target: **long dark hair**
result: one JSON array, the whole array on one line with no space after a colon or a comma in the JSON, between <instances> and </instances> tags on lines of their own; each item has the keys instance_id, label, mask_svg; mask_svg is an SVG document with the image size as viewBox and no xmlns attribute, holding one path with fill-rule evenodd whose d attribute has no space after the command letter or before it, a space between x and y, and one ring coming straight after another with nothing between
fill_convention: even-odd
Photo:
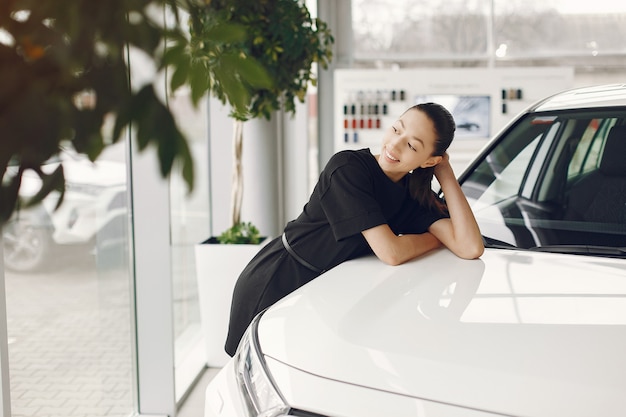
<instances>
[{"instance_id":1,"label":"long dark hair","mask_svg":"<svg viewBox=\"0 0 626 417\"><path fill-rule=\"evenodd\" d=\"M452 116L449 111L439 104L429 102L415 105L409 108L405 113L412 110L422 111L433 123L437 138L432 156L443 156L453 140L456 128L456 125ZM427 168L418 168L408 174L407 185L411 195L415 199L421 204L431 209L436 209L445 213L446 207L435 195L431 188L431 184L434 176L434 167Z\"/></svg>"}]
</instances>

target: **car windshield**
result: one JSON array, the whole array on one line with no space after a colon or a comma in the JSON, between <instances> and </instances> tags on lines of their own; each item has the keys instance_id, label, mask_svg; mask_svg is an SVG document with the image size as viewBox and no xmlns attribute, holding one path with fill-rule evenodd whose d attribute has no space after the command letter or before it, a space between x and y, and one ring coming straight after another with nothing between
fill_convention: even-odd
<instances>
[{"instance_id":1,"label":"car windshield","mask_svg":"<svg viewBox=\"0 0 626 417\"><path fill-rule=\"evenodd\" d=\"M605 109L590 111L565 111L530 114L519 120L494 142L460 179L462 187L471 205L488 246L506 247L570 253L623 257L626 245L626 109Z\"/></svg>"}]
</instances>

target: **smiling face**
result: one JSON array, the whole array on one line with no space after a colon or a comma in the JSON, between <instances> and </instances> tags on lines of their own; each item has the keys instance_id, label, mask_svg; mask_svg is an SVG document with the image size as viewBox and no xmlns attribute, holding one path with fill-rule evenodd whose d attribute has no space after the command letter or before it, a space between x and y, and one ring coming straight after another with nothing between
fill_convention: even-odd
<instances>
[{"instance_id":1,"label":"smiling face","mask_svg":"<svg viewBox=\"0 0 626 417\"><path fill-rule=\"evenodd\" d=\"M378 162L382 169L389 178L397 182L409 172L417 168L425 168L434 166L441 161L441 156L432 156L438 136L433 122L424 112L418 109L412 108L406 112L397 120L391 126L384 135L381 152L378 158Z\"/></svg>"}]
</instances>

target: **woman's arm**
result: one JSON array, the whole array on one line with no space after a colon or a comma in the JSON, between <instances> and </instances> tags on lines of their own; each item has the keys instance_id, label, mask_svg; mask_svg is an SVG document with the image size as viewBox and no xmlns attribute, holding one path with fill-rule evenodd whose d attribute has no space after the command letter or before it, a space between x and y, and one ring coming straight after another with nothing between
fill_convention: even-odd
<instances>
[{"instance_id":1,"label":"woman's arm","mask_svg":"<svg viewBox=\"0 0 626 417\"><path fill-rule=\"evenodd\" d=\"M444 193L450 217L438 220L430 226L429 231L444 245L459 257L466 259L474 259L480 257L484 251L484 247L481 234L477 223L465 196L462 191L449 162L447 153L435 168L435 175Z\"/></svg>"},{"instance_id":2,"label":"woman's arm","mask_svg":"<svg viewBox=\"0 0 626 417\"><path fill-rule=\"evenodd\" d=\"M431 233L415 234L410 234L397 236L386 223L361 232L376 256L384 262L390 265L398 265L441 246L441 242Z\"/></svg>"}]
</instances>

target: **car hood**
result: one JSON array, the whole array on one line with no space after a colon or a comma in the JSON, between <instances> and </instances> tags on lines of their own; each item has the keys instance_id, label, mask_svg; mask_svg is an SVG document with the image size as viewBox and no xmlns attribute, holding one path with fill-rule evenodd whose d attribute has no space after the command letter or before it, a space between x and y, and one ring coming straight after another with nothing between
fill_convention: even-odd
<instances>
[{"instance_id":1,"label":"car hood","mask_svg":"<svg viewBox=\"0 0 626 417\"><path fill-rule=\"evenodd\" d=\"M622 260L508 250L487 249L479 260L462 260L443 248L402 265L391 267L372 256L347 262L327 272L282 300L266 311L259 325L259 338L264 354L292 367L327 379L438 402L509 415L556 416L610 415L626 407L626 298L626 262Z\"/></svg>"}]
</instances>

